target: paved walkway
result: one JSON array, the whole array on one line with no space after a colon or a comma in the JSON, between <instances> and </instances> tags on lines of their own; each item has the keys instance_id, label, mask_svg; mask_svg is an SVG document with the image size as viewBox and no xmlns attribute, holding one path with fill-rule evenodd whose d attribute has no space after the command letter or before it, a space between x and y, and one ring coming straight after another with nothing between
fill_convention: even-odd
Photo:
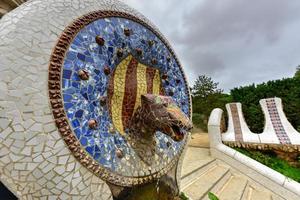
<instances>
[{"instance_id":1,"label":"paved walkway","mask_svg":"<svg viewBox=\"0 0 300 200\"><path fill-rule=\"evenodd\" d=\"M204 199L208 200L208 193L212 192L218 196L220 200L283 200L283 199L245 175L225 163L210 156L208 145L208 137L204 134L195 134L190 143L184 158L181 179L181 190L191 198L191 200L200 200ZM201 148L193 146L207 146Z\"/></svg>"},{"instance_id":2,"label":"paved walkway","mask_svg":"<svg viewBox=\"0 0 300 200\"><path fill-rule=\"evenodd\" d=\"M209 140L208 133L193 133L191 136L191 140L189 142L189 146L194 147L209 148Z\"/></svg>"}]
</instances>

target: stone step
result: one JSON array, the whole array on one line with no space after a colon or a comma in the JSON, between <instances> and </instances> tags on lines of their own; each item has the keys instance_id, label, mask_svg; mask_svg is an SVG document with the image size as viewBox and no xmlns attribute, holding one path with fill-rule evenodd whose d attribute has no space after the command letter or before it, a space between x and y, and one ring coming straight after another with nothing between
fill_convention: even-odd
<instances>
[{"instance_id":1,"label":"stone step","mask_svg":"<svg viewBox=\"0 0 300 200\"><path fill-rule=\"evenodd\" d=\"M216 194L221 200L240 200L242 197L245 191L247 184L247 179L246 179L243 177L237 176L235 175L231 175L231 176L229 179L223 186Z\"/></svg>"},{"instance_id":2,"label":"stone step","mask_svg":"<svg viewBox=\"0 0 300 200\"><path fill-rule=\"evenodd\" d=\"M256 183L250 181L249 180L245 191L243 196L241 200L254 200L258 199L275 200L285 200L285 199L275 194L271 191L264 187Z\"/></svg>"},{"instance_id":3,"label":"stone step","mask_svg":"<svg viewBox=\"0 0 300 200\"><path fill-rule=\"evenodd\" d=\"M270 199L275 200L286 200L282 198L277 195L273 194L272 193L272 198Z\"/></svg>"},{"instance_id":4,"label":"stone step","mask_svg":"<svg viewBox=\"0 0 300 200\"><path fill-rule=\"evenodd\" d=\"M216 166L217 165L215 160L211 160L211 161L201 163L201 165L197 168L192 170L187 173L184 174L181 178L181 185L182 189L186 188L187 186L188 185L193 182L199 177L203 174L205 173Z\"/></svg>"},{"instance_id":5,"label":"stone step","mask_svg":"<svg viewBox=\"0 0 300 200\"><path fill-rule=\"evenodd\" d=\"M247 200L254 200L261 199L268 200L272 200L272 197L270 193L268 192L263 191L253 190L251 195L249 195Z\"/></svg>"},{"instance_id":6,"label":"stone step","mask_svg":"<svg viewBox=\"0 0 300 200\"><path fill-rule=\"evenodd\" d=\"M183 162L181 181L181 189L186 195L190 197L190 200L209 200L208 196L208 192L211 192L218 196L220 200L285 200L284 197L280 197L248 177L246 174L243 174L228 165L222 161L214 159L210 156L209 149L201 148L189 147Z\"/></svg>"},{"instance_id":7,"label":"stone step","mask_svg":"<svg viewBox=\"0 0 300 200\"><path fill-rule=\"evenodd\" d=\"M181 189L185 188L186 185L194 181L194 179L195 179L200 176L211 168L216 165L215 159L214 159L210 156L209 149L203 148L201 148L189 147L185 155L183 162L183 166L181 173Z\"/></svg>"},{"instance_id":8,"label":"stone step","mask_svg":"<svg viewBox=\"0 0 300 200\"><path fill-rule=\"evenodd\" d=\"M228 168L224 166L215 165L210 169L196 179L192 182L187 185L183 188L183 192L187 195L193 200L199 200L206 197L207 195L216 184L217 183L225 176L229 173L229 168Z\"/></svg>"},{"instance_id":9,"label":"stone step","mask_svg":"<svg viewBox=\"0 0 300 200\"><path fill-rule=\"evenodd\" d=\"M181 172L182 176L183 177L190 173L191 172L196 170L207 163L215 159L210 156L210 154L209 149L204 148L190 147L188 148L183 161L183 167Z\"/></svg>"},{"instance_id":10,"label":"stone step","mask_svg":"<svg viewBox=\"0 0 300 200\"><path fill-rule=\"evenodd\" d=\"M212 192L213 194L217 194L218 191L220 191L232 176L232 174L230 170L229 172L224 175L211 189L209 192ZM205 200L209 200L209 199L208 195L206 195L201 199Z\"/></svg>"}]
</instances>

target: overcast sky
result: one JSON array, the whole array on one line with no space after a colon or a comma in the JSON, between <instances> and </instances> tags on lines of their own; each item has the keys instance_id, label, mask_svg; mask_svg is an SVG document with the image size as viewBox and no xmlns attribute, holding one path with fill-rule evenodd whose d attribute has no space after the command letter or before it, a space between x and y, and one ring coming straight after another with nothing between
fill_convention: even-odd
<instances>
[{"instance_id":1,"label":"overcast sky","mask_svg":"<svg viewBox=\"0 0 300 200\"><path fill-rule=\"evenodd\" d=\"M171 43L181 61L189 80L191 86L197 77L202 74L211 76L213 80L220 83L219 87L227 91L238 86L247 85L285 77L292 77L295 72L296 66L300 64L300 1L296 0L182 0L122 0L142 13L155 24Z\"/></svg>"}]
</instances>

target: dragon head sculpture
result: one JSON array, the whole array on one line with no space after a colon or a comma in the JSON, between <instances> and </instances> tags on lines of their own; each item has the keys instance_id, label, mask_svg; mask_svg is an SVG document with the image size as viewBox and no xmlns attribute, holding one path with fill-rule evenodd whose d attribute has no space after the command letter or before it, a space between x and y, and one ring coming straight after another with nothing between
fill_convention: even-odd
<instances>
[{"instance_id":1,"label":"dragon head sculpture","mask_svg":"<svg viewBox=\"0 0 300 200\"><path fill-rule=\"evenodd\" d=\"M142 103L142 108L144 115L144 119L149 127L156 131L160 131L169 136L176 141L181 141L184 137L187 131L191 130L193 126L190 120L181 110L175 103L171 97L165 96L161 96L150 94L145 94L147 95L142 95L141 99Z\"/></svg>"},{"instance_id":2,"label":"dragon head sculpture","mask_svg":"<svg viewBox=\"0 0 300 200\"><path fill-rule=\"evenodd\" d=\"M149 94L141 95L141 105L135 112L131 120L129 128L129 135L131 143L141 159L147 163L151 163L151 158L155 153L155 141L154 136L156 131L159 131L169 136L175 141L181 141L184 137L187 132L193 128L191 120L185 115L172 99L171 97L158 95Z\"/></svg>"}]
</instances>

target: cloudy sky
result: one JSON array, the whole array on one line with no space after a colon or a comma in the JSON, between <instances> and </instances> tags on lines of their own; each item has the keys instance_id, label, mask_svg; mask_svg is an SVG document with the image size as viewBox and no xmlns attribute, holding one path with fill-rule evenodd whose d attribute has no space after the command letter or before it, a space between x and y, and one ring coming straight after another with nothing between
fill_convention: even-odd
<instances>
[{"instance_id":1,"label":"cloudy sky","mask_svg":"<svg viewBox=\"0 0 300 200\"><path fill-rule=\"evenodd\" d=\"M295 72L296 66L300 64L300 1L294 0L222 0L123 0L132 7L138 10L153 22L169 40L182 63L191 85L199 75L204 74L210 76L216 81L220 83L220 88L224 89L228 91L232 88L239 86L292 76Z\"/></svg>"}]
</instances>

